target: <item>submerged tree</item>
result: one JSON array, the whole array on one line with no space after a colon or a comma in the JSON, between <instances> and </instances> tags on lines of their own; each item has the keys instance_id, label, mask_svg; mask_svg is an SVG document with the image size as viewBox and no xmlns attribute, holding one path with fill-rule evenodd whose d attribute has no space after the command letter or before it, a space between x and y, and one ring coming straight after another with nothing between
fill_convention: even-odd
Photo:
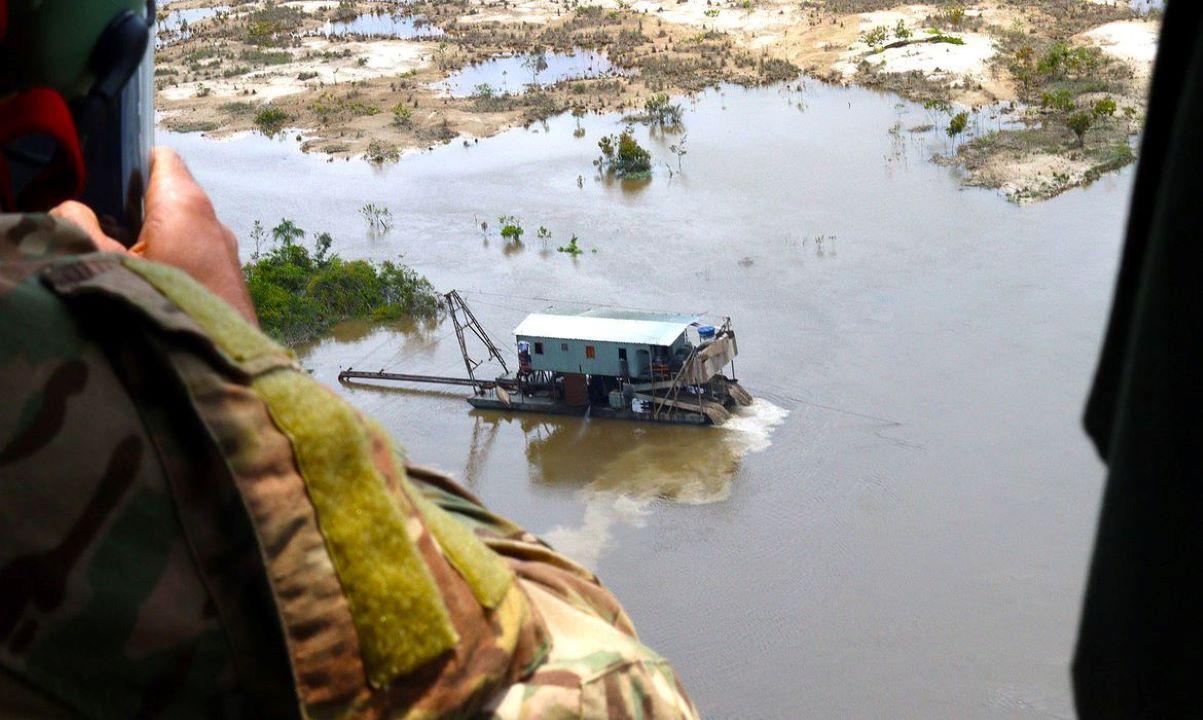
<instances>
[{"instance_id":1,"label":"submerged tree","mask_svg":"<svg viewBox=\"0 0 1203 720\"><path fill-rule=\"evenodd\" d=\"M585 131L581 124L581 119L585 116L586 112L584 108L580 106L575 106L572 111L572 116L575 120L576 125L573 133L574 137L584 137Z\"/></svg>"},{"instance_id":2,"label":"submerged tree","mask_svg":"<svg viewBox=\"0 0 1203 720\"><path fill-rule=\"evenodd\" d=\"M539 73L548 68L548 64L545 52L540 51L528 55L522 62L523 67L532 73L531 84L537 84L537 80Z\"/></svg>"},{"instance_id":3,"label":"submerged tree","mask_svg":"<svg viewBox=\"0 0 1203 720\"><path fill-rule=\"evenodd\" d=\"M962 111L952 117L946 130L949 137L954 137L964 132L967 128L969 117L968 112Z\"/></svg>"},{"instance_id":4,"label":"submerged tree","mask_svg":"<svg viewBox=\"0 0 1203 720\"><path fill-rule=\"evenodd\" d=\"M391 212L386 206L377 206L370 203L365 205L360 209L360 213L367 223L370 235L378 235L387 232L392 226L393 222Z\"/></svg>"},{"instance_id":5,"label":"submerged tree","mask_svg":"<svg viewBox=\"0 0 1203 720\"><path fill-rule=\"evenodd\" d=\"M668 95L661 93L653 95L645 101L643 119L646 122L662 126L679 124L682 118L683 110L680 104L671 103Z\"/></svg>"},{"instance_id":6,"label":"submerged tree","mask_svg":"<svg viewBox=\"0 0 1203 720\"><path fill-rule=\"evenodd\" d=\"M688 134L686 133L681 139L679 143L669 145L669 151L677 157L678 161L678 173L682 172L682 162L683 156L687 154L686 145Z\"/></svg>"},{"instance_id":7,"label":"submerged tree","mask_svg":"<svg viewBox=\"0 0 1203 720\"><path fill-rule=\"evenodd\" d=\"M602 169L612 172L618 177L647 178L651 173L651 160L650 153L637 143L629 128L618 135L604 136L598 143L602 155L598 163Z\"/></svg>"},{"instance_id":8,"label":"submerged tree","mask_svg":"<svg viewBox=\"0 0 1203 720\"><path fill-rule=\"evenodd\" d=\"M574 257L583 254L583 249L579 247L577 235L573 234L568 244L557 248L557 252L568 254Z\"/></svg>"},{"instance_id":9,"label":"submerged tree","mask_svg":"<svg viewBox=\"0 0 1203 720\"><path fill-rule=\"evenodd\" d=\"M498 221L501 226L500 234L503 238L512 243L521 244L521 236L525 233L520 220L515 216L501 216Z\"/></svg>"}]
</instances>

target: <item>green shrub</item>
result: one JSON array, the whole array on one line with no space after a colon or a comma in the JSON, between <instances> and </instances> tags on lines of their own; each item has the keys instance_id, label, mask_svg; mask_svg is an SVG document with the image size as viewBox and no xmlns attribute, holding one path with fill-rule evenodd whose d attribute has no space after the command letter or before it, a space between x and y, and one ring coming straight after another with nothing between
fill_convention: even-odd
<instances>
[{"instance_id":1,"label":"green shrub","mask_svg":"<svg viewBox=\"0 0 1203 720\"><path fill-rule=\"evenodd\" d=\"M574 256L578 256L584 252L582 248L578 246L578 237L574 234L567 245L558 247L556 251Z\"/></svg>"},{"instance_id":2,"label":"green shrub","mask_svg":"<svg viewBox=\"0 0 1203 720\"><path fill-rule=\"evenodd\" d=\"M1117 106L1115 100L1109 97L1105 97L1095 102L1092 108L1093 115L1098 118L1109 117L1113 116L1117 110Z\"/></svg>"},{"instance_id":3,"label":"green shrub","mask_svg":"<svg viewBox=\"0 0 1203 720\"><path fill-rule=\"evenodd\" d=\"M1065 121L1068 128L1074 133L1078 140L1078 146L1083 148L1085 135L1093 123L1093 118L1091 114L1085 111L1078 111L1067 117Z\"/></svg>"},{"instance_id":4,"label":"green shrub","mask_svg":"<svg viewBox=\"0 0 1203 720\"><path fill-rule=\"evenodd\" d=\"M258 129L266 135L273 135L280 131L284 125L291 117L288 113L278 108L269 105L263 107L255 113L254 123Z\"/></svg>"},{"instance_id":5,"label":"green shrub","mask_svg":"<svg viewBox=\"0 0 1203 720\"><path fill-rule=\"evenodd\" d=\"M875 49L886 42L889 36L889 30L885 25L874 27L874 28L861 34L861 40L866 44Z\"/></svg>"},{"instance_id":6,"label":"green shrub","mask_svg":"<svg viewBox=\"0 0 1203 720\"><path fill-rule=\"evenodd\" d=\"M397 162L400 158L400 153L396 146L385 143L377 139L371 139L366 147L364 156L368 161L376 164L380 164L386 162Z\"/></svg>"},{"instance_id":7,"label":"green shrub","mask_svg":"<svg viewBox=\"0 0 1203 720\"><path fill-rule=\"evenodd\" d=\"M935 43L943 43L961 46L965 44L965 42L962 38L940 33L942 34L937 34L931 37L929 41Z\"/></svg>"},{"instance_id":8,"label":"green shrub","mask_svg":"<svg viewBox=\"0 0 1203 720\"><path fill-rule=\"evenodd\" d=\"M1074 103L1072 94L1067 89L1060 89L1052 91L1046 92L1041 95L1041 105L1045 108L1052 110L1064 112L1071 112L1074 108Z\"/></svg>"},{"instance_id":9,"label":"green shrub","mask_svg":"<svg viewBox=\"0 0 1203 720\"><path fill-rule=\"evenodd\" d=\"M650 153L637 143L630 130L625 130L617 136L604 136L598 144L602 154L599 164L602 168L612 172L617 176L622 177L645 178L650 176L651 170Z\"/></svg>"},{"instance_id":10,"label":"green shrub","mask_svg":"<svg viewBox=\"0 0 1203 720\"><path fill-rule=\"evenodd\" d=\"M256 48L243 49L239 54L238 58L243 61L256 65L276 65L291 62L293 58L289 52L285 51L269 51Z\"/></svg>"},{"instance_id":11,"label":"green shrub","mask_svg":"<svg viewBox=\"0 0 1203 720\"><path fill-rule=\"evenodd\" d=\"M408 127L412 122L412 109L402 102L398 102L391 110L393 117L392 124L398 127Z\"/></svg>"},{"instance_id":12,"label":"green shrub","mask_svg":"<svg viewBox=\"0 0 1203 720\"><path fill-rule=\"evenodd\" d=\"M520 219L514 216L502 216L498 219L501 226L500 235L509 242L521 243L521 237L524 233Z\"/></svg>"},{"instance_id":13,"label":"green shrub","mask_svg":"<svg viewBox=\"0 0 1203 720\"><path fill-rule=\"evenodd\" d=\"M663 93L653 95L645 101L643 113L633 119L638 121L665 126L670 126L679 124L682 118L683 112L682 106L671 102L669 96Z\"/></svg>"},{"instance_id":14,"label":"green shrub","mask_svg":"<svg viewBox=\"0 0 1203 720\"><path fill-rule=\"evenodd\" d=\"M954 137L964 132L968 125L969 115L967 111L962 111L953 116L946 130L949 137Z\"/></svg>"}]
</instances>

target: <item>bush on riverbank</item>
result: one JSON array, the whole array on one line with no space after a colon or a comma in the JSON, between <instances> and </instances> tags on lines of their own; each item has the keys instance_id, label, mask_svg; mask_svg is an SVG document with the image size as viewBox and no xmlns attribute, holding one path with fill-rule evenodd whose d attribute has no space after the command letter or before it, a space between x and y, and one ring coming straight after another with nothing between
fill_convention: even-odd
<instances>
[{"instance_id":1,"label":"bush on riverbank","mask_svg":"<svg viewBox=\"0 0 1203 720\"><path fill-rule=\"evenodd\" d=\"M378 264L363 260L345 260L329 251L334 240L326 232L316 236L313 250L300 243L304 231L285 219L271 232L278 242L264 253L256 251L243 270L263 330L284 344L293 345L319 337L334 324L351 319L390 320L406 315L434 314L439 300L431 284L413 269L403 264L385 261ZM256 222L255 240L260 243L267 234Z\"/></svg>"}]
</instances>

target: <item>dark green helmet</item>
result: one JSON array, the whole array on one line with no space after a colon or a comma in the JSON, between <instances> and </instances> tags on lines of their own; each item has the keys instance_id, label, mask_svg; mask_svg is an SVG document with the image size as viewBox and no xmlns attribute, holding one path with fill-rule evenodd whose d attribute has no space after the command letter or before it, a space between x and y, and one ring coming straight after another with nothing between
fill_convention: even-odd
<instances>
[{"instance_id":1,"label":"dark green helmet","mask_svg":"<svg viewBox=\"0 0 1203 720\"><path fill-rule=\"evenodd\" d=\"M155 10L153 0L0 0L0 161L0 202L6 210L41 209L75 195L120 226L136 227L153 126L152 43Z\"/></svg>"}]
</instances>

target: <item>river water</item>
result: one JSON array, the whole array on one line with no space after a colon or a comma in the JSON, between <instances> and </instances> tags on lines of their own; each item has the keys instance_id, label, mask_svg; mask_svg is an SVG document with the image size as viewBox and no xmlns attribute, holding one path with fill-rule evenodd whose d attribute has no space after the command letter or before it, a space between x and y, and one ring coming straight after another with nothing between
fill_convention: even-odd
<instances>
[{"instance_id":1,"label":"river water","mask_svg":"<svg viewBox=\"0 0 1203 720\"><path fill-rule=\"evenodd\" d=\"M593 566L624 602L646 641L673 660L705 716L720 718L869 717L1070 717L1069 664L1103 472L1078 422L1105 321L1132 175L1130 170L1041 204L1016 207L991 191L961 188L953 172L927 159L949 149L946 136L906 130L932 121L921 108L868 90L813 87L711 90L688 104L682 173L668 148L684 135L635 130L657 161L654 178L644 185L603 180L592 166L598 137L622 127L616 115L585 117L582 138L570 116L467 144L455 143L380 168L299 154L294 138L215 140L166 134L213 195L220 214L245 239L255 218L269 226L286 216L311 233L331 231L340 254L382 260L400 255L442 289L459 288L500 346L512 347L511 330L527 312L574 302L731 315L741 342L735 372L759 402L727 427L704 429L473 412L456 388L402 391L345 386L339 392L393 430L413 459L448 470L491 505ZM385 327L350 324L301 353L316 377L334 385L339 367L462 375L457 343L447 324ZM366 203L388 206L396 222L389 232L373 237L357 210ZM496 235L499 215L517 215L526 229L524 246L507 245ZM575 259L554 249L575 233L586 253Z\"/></svg>"}]
</instances>

